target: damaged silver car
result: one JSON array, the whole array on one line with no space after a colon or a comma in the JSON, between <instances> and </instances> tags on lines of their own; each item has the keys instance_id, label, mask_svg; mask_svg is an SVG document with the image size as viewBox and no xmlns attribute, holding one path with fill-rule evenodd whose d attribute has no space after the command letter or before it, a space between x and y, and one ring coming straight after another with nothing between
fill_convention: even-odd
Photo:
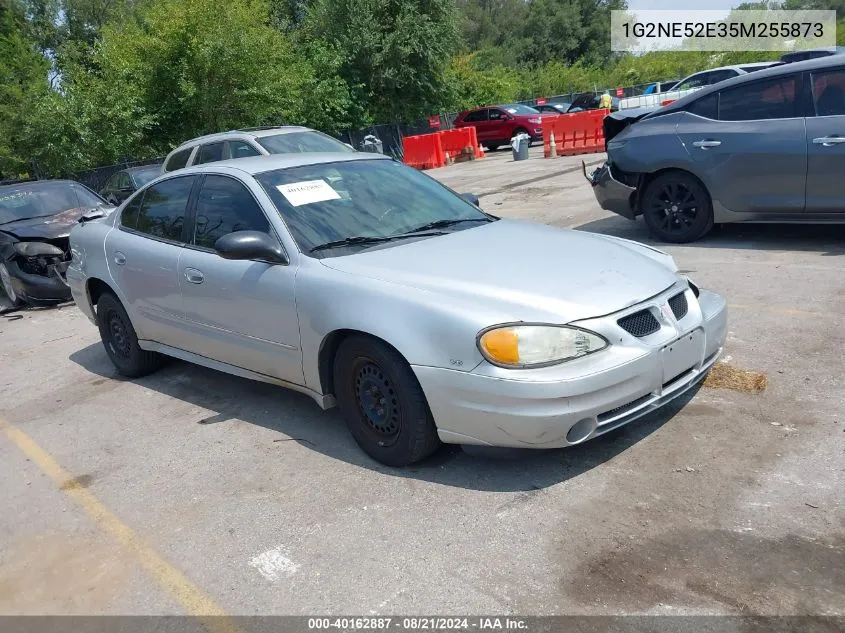
<instances>
[{"instance_id":1,"label":"damaged silver car","mask_svg":"<svg viewBox=\"0 0 845 633\"><path fill-rule=\"evenodd\" d=\"M702 381L725 343L727 310L723 298L688 281L668 254L628 240L497 218L429 177L382 155L365 153L315 154L245 157L174 171L145 186L107 218L78 224L71 233L72 261L66 274L78 307L98 326L106 353L121 374L135 378L156 370L162 354L306 393L325 409L338 406L355 440L373 458L395 467L410 464L433 452L440 442L551 449L580 444L656 410Z\"/></svg>"},{"instance_id":2,"label":"damaged silver car","mask_svg":"<svg viewBox=\"0 0 845 633\"><path fill-rule=\"evenodd\" d=\"M65 280L65 273L70 260L69 239L70 230L79 220L93 209L105 211L111 208L104 200L79 183L71 181L52 180L20 183L0 187L0 287L13 306L24 304L48 304L69 300L72 294Z\"/></svg>"}]
</instances>

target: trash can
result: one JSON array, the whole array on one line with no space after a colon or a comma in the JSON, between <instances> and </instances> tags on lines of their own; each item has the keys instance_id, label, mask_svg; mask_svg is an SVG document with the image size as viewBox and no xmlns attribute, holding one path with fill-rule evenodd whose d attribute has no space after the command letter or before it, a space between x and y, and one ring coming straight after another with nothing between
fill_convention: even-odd
<instances>
[{"instance_id":1,"label":"trash can","mask_svg":"<svg viewBox=\"0 0 845 633\"><path fill-rule=\"evenodd\" d=\"M519 161L529 159L529 153L528 153L530 141L530 135L523 133L512 138L511 143L514 161Z\"/></svg>"},{"instance_id":2,"label":"trash can","mask_svg":"<svg viewBox=\"0 0 845 633\"><path fill-rule=\"evenodd\" d=\"M364 139L361 146L361 151L382 154L383 152L383 142L373 135L367 135Z\"/></svg>"}]
</instances>

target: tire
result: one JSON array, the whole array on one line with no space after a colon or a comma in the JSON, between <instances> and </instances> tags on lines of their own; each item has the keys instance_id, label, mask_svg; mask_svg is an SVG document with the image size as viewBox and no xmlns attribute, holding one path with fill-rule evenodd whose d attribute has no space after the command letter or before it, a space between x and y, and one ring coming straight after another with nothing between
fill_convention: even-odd
<instances>
[{"instance_id":1,"label":"tire","mask_svg":"<svg viewBox=\"0 0 845 633\"><path fill-rule=\"evenodd\" d=\"M435 452L440 445L433 419L423 392L409 365L398 352L383 342L363 336L352 336L342 341L335 356L333 371L336 400L352 436L364 452L374 459L388 466L403 467L420 460Z\"/></svg>"},{"instance_id":2,"label":"tire","mask_svg":"<svg viewBox=\"0 0 845 633\"><path fill-rule=\"evenodd\" d=\"M486 147L487 147L488 151L497 151L501 145L493 143L489 144L487 143L481 143Z\"/></svg>"},{"instance_id":3,"label":"tire","mask_svg":"<svg viewBox=\"0 0 845 633\"><path fill-rule=\"evenodd\" d=\"M97 320L102 342L110 359L120 374L130 378L135 378L147 375L158 369L163 363L163 359L160 354L144 350L139 347L136 333L124 308L115 295L109 291L101 295L97 303Z\"/></svg>"},{"instance_id":4,"label":"tire","mask_svg":"<svg viewBox=\"0 0 845 633\"><path fill-rule=\"evenodd\" d=\"M704 186L693 175L679 171L670 171L662 174L650 182L645 189L641 201L641 208L644 219L652 233L661 240L674 243L685 243L698 240L710 231L714 224L711 200Z\"/></svg>"},{"instance_id":5,"label":"tire","mask_svg":"<svg viewBox=\"0 0 845 633\"><path fill-rule=\"evenodd\" d=\"M16 293L11 282L11 277L5 262L0 262L0 288L10 302L12 307L17 307L22 305L23 301Z\"/></svg>"}]
</instances>

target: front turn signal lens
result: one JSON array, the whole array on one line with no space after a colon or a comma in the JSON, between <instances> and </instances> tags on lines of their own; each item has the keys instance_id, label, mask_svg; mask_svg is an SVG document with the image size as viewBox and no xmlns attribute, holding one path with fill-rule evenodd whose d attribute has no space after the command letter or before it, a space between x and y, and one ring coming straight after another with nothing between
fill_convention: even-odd
<instances>
[{"instance_id":1,"label":"front turn signal lens","mask_svg":"<svg viewBox=\"0 0 845 633\"><path fill-rule=\"evenodd\" d=\"M607 340L595 333L583 329L570 326L538 325L510 325L488 329L478 337L478 347L484 357L490 362L500 366L512 368L527 368L555 364L570 360L602 350L608 346Z\"/></svg>"}]
</instances>

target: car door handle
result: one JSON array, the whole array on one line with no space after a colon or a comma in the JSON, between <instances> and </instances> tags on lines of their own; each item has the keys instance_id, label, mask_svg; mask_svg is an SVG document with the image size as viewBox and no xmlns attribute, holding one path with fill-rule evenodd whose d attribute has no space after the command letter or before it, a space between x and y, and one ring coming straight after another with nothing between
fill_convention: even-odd
<instances>
[{"instance_id":1,"label":"car door handle","mask_svg":"<svg viewBox=\"0 0 845 633\"><path fill-rule=\"evenodd\" d=\"M833 136L829 137L824 137L814 138L813 141L814 144L819 144L828 147L838 144L845 143L845 136Z\"/></svg>"},{"instance_id":2,"label":"car door handle","mask_svg":"<svg viewBox=\"0 0 845 633\"><path fill-rule=\"evenodd\" d=\"M693 146L702 149L706 149L720 146L722 141L712 140L705 140L707 139L696 141L692 143Z\"/></svg>"},{"instance_id":3,"label":"car door handle","mask_svg":"<svg viewBox=\"0 0 845 633\"><path fill-rule=\"evenodd\" d=\"M194 284L201 284L204 280L204 276L202 272L196 269L190 268L186 268L184 274L187 281Z\"/></svg>"},{"instance_id":4,"label":"car door handle","mask_svg":"<svg viewBox=\"0 0 845 633\"><path fill-rule=\"evenodd\" d=\"M116 265L124 265L126 262L126 257L124 253L118 251L114 253L113 259Z\"/></svg>"}]
</instances>

